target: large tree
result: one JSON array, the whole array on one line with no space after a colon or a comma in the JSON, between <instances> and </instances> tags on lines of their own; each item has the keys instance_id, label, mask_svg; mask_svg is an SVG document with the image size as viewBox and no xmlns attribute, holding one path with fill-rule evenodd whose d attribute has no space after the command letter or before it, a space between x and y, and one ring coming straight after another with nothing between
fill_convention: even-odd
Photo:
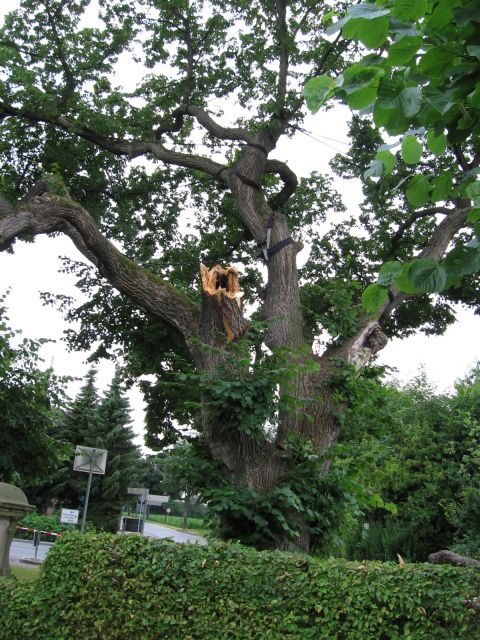
<instances>
[{"instance_id":1,"label":"large tree","mask_svg":"<svg viewBox=\"0 0 480 640\"><path fill-rule=\"evenodd\" d=\"M418 256L436 263L454 240L470 238L467 219L472 204L463 193L444 191L441 205L422 207L398 183L405 177L454 167L453 184L478 166L478 137L460 116L447 126L466 135L443 137L437 117L435 134L447 148L441 158L431 154L421 166L406 152L394 169L389 154L376 159L394 175L384 175L378 184L363 183L367 200L360 215L348 218L328 176L315 174L299 182L291 168L273 156L277 143L301 129L306 112L301 94L305 82L315 76L322 78L314 86L314 104L343 86L339 97L371 95L384 83L388 97L385 119L403 109L402 122L416 124L418 93L403 90L428 84L432 61L421 77L397 78L407 55L425 58L442 46L442 29L423 35L424 15L447 16L453 29L471 29L441 67L450 82L469 80L477 63L475 3L453 3L466 9L453 15L443 0L362 5L332 37L324 29L333 19L330 5L313 0L203 1L140 0L134 3L102 0L98 21L91 25L83 16L89 0L22 0L20 9L7 17L0 36L2 82L0 89L2 196L0 204L0 247L10 249L16 239L58 232L68 235L94 269L71 263L91 301L67 313L82 320L81 333L70 336L73 346L86 347L100 339L99 357L120 342L128 358L132 374L156 373L159 382L144 385L149 404L149 443L161 446L177 438L178 424L191 425L200 435L198 450L215 464L209 480L230 485L229 499L216 502L221 517L241 531L269 530L271 544L309 549L312 533L322 533L330 520L319 512L332 507L328 500L318 502L323 489L311 465L327 470L320 457L337 441L353 372L361 370L393 335L406 335L419 328L440 332L453 318L450 301L462 299L475 307L478 297L472 282L434 298L424 294L435 287L399 287L397 265ZM354 123L355 140L350 155L339 170L361 177L374 160L381 137L367 118ZM362 53L357 37L368 46L395 48L390 73L367 57L361 72L348 66ZM383 278L362 312L361 293L384 261L398 263ZM116 74L125 60L136 61L137 87L124 91ZM310 244L310 258L299 274L296 258L305 236ZM324 327L333 337L322 352L314 345ZM236 269L224 267L230 262L242 268L242 307ZM463 98L467 121L477 114ZM418 141L405 144L417 160ZM338 13L349 3L334 3ZM455 105L440 107L444 114Z\"/></svg>"}]
</instances>

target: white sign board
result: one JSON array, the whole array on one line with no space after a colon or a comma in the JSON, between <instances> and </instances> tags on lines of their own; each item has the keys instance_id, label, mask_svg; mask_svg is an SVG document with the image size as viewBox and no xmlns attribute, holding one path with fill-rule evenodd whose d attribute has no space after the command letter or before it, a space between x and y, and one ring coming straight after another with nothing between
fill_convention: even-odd
<instances>
[{"instance_id":1,"label":"white sign board","mask_svg":"<svg viewBox=\"0 0 480 640\"><path fill-rule=\"evenodd\" d=\"M93 474L105 474L107 458L107 451L102 449L82 446L77 446L75 452L75 456L73 468L75 471L79 471L89 473L91 468Z\"/></svg>"},{"instance_id":2,"label":"white sign board","mask_svg":"<svg viewBox=\"0 0 480 640\"><path fill-rule=\"evenodd\" d=\"M127 489L127 493L133 495L137 495L144 496L148 495L149 491L149 489L145 488L138 488L130 487L128 488Z\"/></svg>"},{"instance_id":3,"label":"white sign board","mask_svg":"<svg viewBox=\"0 0 480 640\"><path fill-rule=\"evenodd\" d=\"M169 496L159 495L153 494L149 494L147 500L147 504L151 506L159 506L163 504L168 503L169 499Z\"/></svg>"},{"instance_id":4,"label":"white sign board","mask_svg":"<svg viewBox=\"0 0 480 640\"><path fill-rule=\"evenodd\" d=\"M60 523L77 524L78 522L79 514L79 510L67 509L61 508Z\"/></svg>"}]
</instances>

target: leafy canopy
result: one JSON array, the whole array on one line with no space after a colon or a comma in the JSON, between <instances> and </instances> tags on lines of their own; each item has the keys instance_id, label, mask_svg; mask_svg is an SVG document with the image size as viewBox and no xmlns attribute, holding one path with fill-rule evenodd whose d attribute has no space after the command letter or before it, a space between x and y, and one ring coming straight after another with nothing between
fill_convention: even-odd
<instances>
[{"instance_id":1,"label":"leafy canopy","mask_svg":"<svg viewBox=\"0 0 480 640\"><path fill-rule=\"evenodd\" d=\"M480 233L480 182L478 178L478 142L480 131L480 86L478 79L480 65L478 1L440 0L419 2L402 0L379 0L375 3L363 3L350 7L343 17L333 22L333 17L341 12L332 12L327 32L333 34L341 30L343 37L361 42L367 50L360 61L348 67L335 77L323 76L309 80L303 91L310 110L316 112L327 99L336 96L353 109L369 115L376 127L388 135L388 142L380 145L364 174L364 178L378 178L384 174L391 174L399 160L413 168L419 167L420 173L407 172L394 189L403 191L413 209L442 202L470 208L468 221L472 230L468 242L457 245L441 261L421 257L403 264L397 261L385 263L382 267L377 281L365 290L362 300L366 311L375 312L386 300L388 287L393 285L405 293L430 293L444 290L460 284L462 277L480 271L480 252L478 240ZM449 150L455 158L455 164L436 165L433 172L428 171L428 158L442 158Z\"/></svg>"}]
</instances>

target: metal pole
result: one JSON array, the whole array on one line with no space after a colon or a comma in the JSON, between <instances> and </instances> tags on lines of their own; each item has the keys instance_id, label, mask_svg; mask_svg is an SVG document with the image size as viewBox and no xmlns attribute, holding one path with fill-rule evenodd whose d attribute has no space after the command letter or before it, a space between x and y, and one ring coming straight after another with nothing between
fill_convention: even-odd
<instances>
[{"instance_id":1,"label":"metal pole","mask_svg":"<svg viewBox=\"0 0 480 640\"><path fill-rule=\"evenodd\" d=\"M93 473L93 467L96 457L96 451L94 448L92 451L92 455L90 463L89 473L86 492L85 497L82 518L81 528L81 532L83 535L85 527L87 511L91 486L92 477Z\"/></svg>"},{"instance_id":2,"label":"metal pole","mask_svg":"<svg viewBox=\"0 0 480 640\"><path fill-rule=\"evenodd\" d=\"M140 499L139 517L138 521L137 532L138 534L140 531L141 526L141 522L142 514L143 510L144 494L141 494Z\"/></svg>"}]
</instances>

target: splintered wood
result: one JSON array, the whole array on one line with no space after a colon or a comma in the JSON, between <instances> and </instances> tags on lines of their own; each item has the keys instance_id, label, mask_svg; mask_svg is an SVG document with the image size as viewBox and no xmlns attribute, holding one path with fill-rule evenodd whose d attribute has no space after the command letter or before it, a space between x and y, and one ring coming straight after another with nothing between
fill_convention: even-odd
<instances>
[{"instance_id":1,"label":"splintered wood","mask_svg":"<svg viewBox=\"0 0 480 640\"><path fill-rule=\"evenodd\" d=\"M206 297L216 302L228 341L232 341L242 336L245 332L247 327L247 323L243 316L242 309L241 294L238 279L238 271L233 267L224 268L219 265L215 265L210 271L201 263L200 272L203 293Z\"/></svg>"}]
</instances>

